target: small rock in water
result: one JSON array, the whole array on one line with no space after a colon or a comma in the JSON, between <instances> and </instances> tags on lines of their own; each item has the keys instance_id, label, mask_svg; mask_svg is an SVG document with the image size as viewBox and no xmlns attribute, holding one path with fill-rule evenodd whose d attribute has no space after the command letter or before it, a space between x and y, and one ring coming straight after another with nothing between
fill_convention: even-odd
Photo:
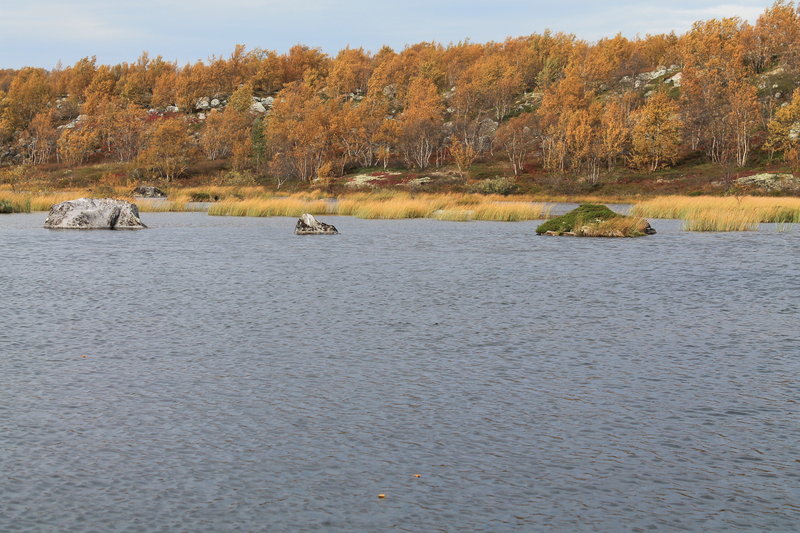
<instances>
[{"instance_id":1,"label":"small rock in water","mask_svg":"<svg viewBox=\"0 0 800 533\"><path fill-rule=\"evenodd\" d=\"M43 227L50 229L140 229L148 227L139 218L139 213L136 205L126 201L108 198L100 199L81 198L53 205Z\"/></svg>"},{"instance_id":2,"label":"small rock in water","mask_svg":"<svg viewBox=\"0 0 800 533\"><path fill-rule=\"evenodd\" d=\"M321 235L325 234L330 235L338 234L338 230L332 225L318 221L313 215L306 213L301 216L296 224L295 233L297 235Z\"/></svg>"}]
</instances>

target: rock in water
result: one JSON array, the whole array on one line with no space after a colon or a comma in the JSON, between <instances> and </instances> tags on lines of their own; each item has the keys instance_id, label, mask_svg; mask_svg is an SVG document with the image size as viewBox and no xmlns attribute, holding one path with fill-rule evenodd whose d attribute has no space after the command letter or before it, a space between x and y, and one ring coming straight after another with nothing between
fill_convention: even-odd
<instances>
[{"instance_id":1,"label":"rock in water","mask_svg":"<svg viewBox=\"0 0 800 533\"><path fill-rule=\"evenodd\" d=\"M298 235L319 235L326 234L331 235L338 234L337 229L332 225L321 222L315 219L313 215L306 213L300 217L296 225L295 234Z\"/></svg>"},{"instance_id":2,"label":"rock in water","mask_svg":"<svg viewBox=\"0 0 800 533\"><path fill-rule=\"evenodd\" d=\"M136 196L148 198L166 198L168 195L156 187L152 186L137 186L133 191L133 195Z\"/></svg>"},{"instance_id":3,"label":"rock in water","mask_svg":"<svg viewBox=\"0 0 800 533\"><path fill-rule=\"evenodd\" d=\"M107 198L103 199L96 199L83 198L75 200L63 202L51 207L48 217L43 226L49 229L141 229L146 227L139 218L139 213L136 205L126 201Z\"/></svg>"}]
</instances>

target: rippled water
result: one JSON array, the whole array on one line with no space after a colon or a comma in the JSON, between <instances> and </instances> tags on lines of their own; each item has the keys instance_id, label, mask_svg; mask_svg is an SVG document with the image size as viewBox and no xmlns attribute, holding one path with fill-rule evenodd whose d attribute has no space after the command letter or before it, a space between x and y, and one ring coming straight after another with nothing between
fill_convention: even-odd
<instances>
[{"instance_id":1,"label":"rippled water","mask_svg":"<svg viewBox=\"0 0 800 533\"><path fill-rule=\"evenodd\" d=\"M292 219L215 218L200 214L143 214L151 229L137 232L44 231L40 214L0 216L0 355L0 531L650 531L791 531L800 524L800 315L800 231L716 234L684 233L674 221L654 221L659 235L630 241L536 237L533 223L451 223L428 220L376 221L329 217L343 234L333 237L295 237Z\"/></svg>"}]
</instances>

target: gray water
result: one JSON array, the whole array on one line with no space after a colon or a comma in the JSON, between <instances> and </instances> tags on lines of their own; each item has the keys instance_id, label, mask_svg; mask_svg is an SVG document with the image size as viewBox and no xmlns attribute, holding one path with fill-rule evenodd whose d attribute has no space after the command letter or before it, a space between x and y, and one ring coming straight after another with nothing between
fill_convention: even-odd
<instances>
[{"instance_id":1,"label":"gray water","mask_svg":"<svg viewBox=\"0 0 800 533\"><path fill-rule=\"evenodd\" d=\"M428 220L376 221L328 217L342 231L340 236L295 237L292 219L215 218L200 214L143 214L151 229L135 232L43 230L40 214L0 216L0 531L342 531L792 531L800 525L800 314L800 228L784 234L767 225L758 233L699 234L682 232L677 221L651 221L660 233L648 238L615 240L536 237L534 223L453 223Z\"/></svg>"}]
</instances>

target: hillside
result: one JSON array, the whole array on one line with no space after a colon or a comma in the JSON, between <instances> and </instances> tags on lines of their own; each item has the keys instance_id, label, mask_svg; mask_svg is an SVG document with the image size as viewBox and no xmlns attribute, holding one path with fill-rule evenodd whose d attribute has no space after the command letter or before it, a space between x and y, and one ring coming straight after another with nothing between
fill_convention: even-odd
<instances>
[{"instance_id":1,"label":"hillside","mask_svg":"<svg viewBox=\"0 0 800 533\"><path fill-rule=\"evenodd\" d=\"M495 193L607 194L724 193L732 189L771 194L798 194L797 180L739 179L763 173L791 173L800 163L800 13L793 2L777 2L752 25L736 18L700 21L684 34L650 35L632 40L618 35L590 43L566 34L549 32L482 44L466 42L447 45L420 43L398 52L386 47L375 53L348 47L333 57L301 44L284 54L238 46L230 56L182 66L145 53L134 63L100 65L91 57L59 70L0 70L0 186L17 190L115 186L141 183L261 185L279 189L401 187L417 190L466 190Z\"/></svg>"}]
</instances>

